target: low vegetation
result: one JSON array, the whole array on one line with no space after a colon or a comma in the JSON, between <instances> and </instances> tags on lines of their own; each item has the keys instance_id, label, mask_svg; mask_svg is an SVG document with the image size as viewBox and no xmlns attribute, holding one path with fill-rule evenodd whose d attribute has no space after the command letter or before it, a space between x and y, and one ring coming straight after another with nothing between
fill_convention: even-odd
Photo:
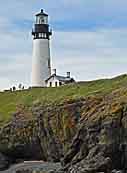
<instances>
[{"instance_id":1,"label":"low vegetation","mask_svg":"<svg viewBox=\"0 0 127 173\"><path fill-rule=\"evenodd\" d=\"M67 101L74 100L82 98L89 96L94 96L102 94L103 95L111 92L115 92L117 90L124 91L124 97L127 93L127 75L122 75L112 79L106 79L93 81L87 82L80 82L73 84L65 86L62 86L58 88L34 88L26 90L20 91L13 91L15 92L9 91L1 92L0 95L0 124L7 122L11 119L12 115L17 109L18 105L25 105L26 107L30 107L34 104L49 105L58 105L63 103Z\"/></svg>"}]
</instances>

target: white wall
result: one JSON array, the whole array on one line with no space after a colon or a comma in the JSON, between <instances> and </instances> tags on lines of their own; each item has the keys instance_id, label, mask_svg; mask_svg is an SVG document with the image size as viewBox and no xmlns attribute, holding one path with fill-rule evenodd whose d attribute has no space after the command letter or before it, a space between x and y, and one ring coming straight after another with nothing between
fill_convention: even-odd
<instances>
[{"instance_id":1,"label":"white wall","mask_svg":"<svg viewBox=\"0 0 127 173\"><path fill-rule=\"evenodd\" d=\"M33 41L33 51L32 68L32 76L31 85L34 87L44 87L46 86L45 81L51 74L51 68L49 68L48 63L48 62L50 59L50 51L49 40L47 39L36 39L34 40Z\"/></svg>"},{"instance_id":2,"label":"white wall","mask_svg":"<svg viewBox=\"0 0 127 173\"><path fill-rule=\"evenodd\" d=\"M56 81L57 83L58 88L60 85L59 86L59 81L55 76L53 79L53 77L49 79L47 83L47 87L50 87L50 82L52 82L52 87L56 87Z\"/></svg>"}]
</instances>

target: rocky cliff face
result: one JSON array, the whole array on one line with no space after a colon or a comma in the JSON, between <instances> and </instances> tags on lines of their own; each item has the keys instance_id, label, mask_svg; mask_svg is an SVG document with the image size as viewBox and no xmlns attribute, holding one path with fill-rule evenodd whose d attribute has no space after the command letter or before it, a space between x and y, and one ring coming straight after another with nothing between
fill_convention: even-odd
<instances>
[{"instance_id":1,"label":"rocky cliff face","mask_svg":"<svg viewBox=\"0 0 127 173\"><path fill-rule=\"evenodd\" d=\"M70 172L83 173L92 172L90 173L103 172L110 172L113 170L127 170L127 107L126 100L120 99L120 90L115 93L111 93L109 95L93 98L88 99L84 104L83 112L82 117L78 125L79 126L78 131L73 140L68 151L65 155L62 163L64 167L64 171ZM125 99L125 94L124 97Z\"/></svg>"},{"instance_id":2,"label":"rocky cliff face","mask_svg":"<svg viewBox=\"0 0 127 173\"><path fill-rule=\"evenodd\" d=\"M13 117L12 121L0 129L0 152L2 153L0 157L1 169L13 163L19 162L23 160L40 160L57 162L61 160L63 168L60 172L67 172L69 173L74 172L78 173L109 172L113 170L120 170L127 169L127 99L127 88L123 88L107 94L97 94L90 97L86 97L76 100L67 101L60 105L45 106L41 105L34 105L31 107L25 107L20 105L17 109L17 111Z\"/></svg>"},{"instance_id":3,"label":"rocky cliff face","mask_svg":"<svg viewBox=\"0 0 127 173\"><path fill-rule=\"evenodd\" d=\"M40 160L58 162L63 156L72 140L73 137L77 131L77 124L80 117L80 113L82 105L82 101L78 100L77 101L63 104L58 106L54 106L44 107L39 105L35 105L31 108L27 108L23 106L18 107L17 113L15 113L11 122L3 127L0 132L0 151L3 155L7 157L10 164L18 162L25 160Z\"/></svg>"}]
</instances>

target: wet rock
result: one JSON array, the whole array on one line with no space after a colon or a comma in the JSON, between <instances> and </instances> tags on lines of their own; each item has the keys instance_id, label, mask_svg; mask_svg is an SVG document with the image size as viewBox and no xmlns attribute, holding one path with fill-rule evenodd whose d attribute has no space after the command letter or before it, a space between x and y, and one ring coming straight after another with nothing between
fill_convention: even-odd
<instances>
[{"instance_id":1,"label":"wet rock","mask_svg":"<svg viewBox=\"0 0 127 173\"><path fill-rule=\"evenodd\" d=\"M9 165L9 159L1 153L0 154L0 171L3 170L7 169Z\"/></svg>"}]
</instances>

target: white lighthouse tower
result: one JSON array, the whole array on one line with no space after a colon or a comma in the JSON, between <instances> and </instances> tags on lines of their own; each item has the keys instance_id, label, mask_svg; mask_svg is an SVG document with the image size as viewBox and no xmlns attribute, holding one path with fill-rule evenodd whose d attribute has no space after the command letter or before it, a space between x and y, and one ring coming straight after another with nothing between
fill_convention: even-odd
<instances>
[{"instance_id":1,"label":"white lighthouse tower","mask_svg":"<svg viewBox=\"0 0 127 173\"><path fill-rule=\"evenodd\" d=\"M33 37L33 51L32 68L32 87L45 87L46 85L45 80L50 77L51 73L50 55L50 43L49 41L52 34L49 30L48 17L48 15L41 10L41 12L37 14L36 15L36 19L32 33Z\"/></svg>"}]
</instances>

